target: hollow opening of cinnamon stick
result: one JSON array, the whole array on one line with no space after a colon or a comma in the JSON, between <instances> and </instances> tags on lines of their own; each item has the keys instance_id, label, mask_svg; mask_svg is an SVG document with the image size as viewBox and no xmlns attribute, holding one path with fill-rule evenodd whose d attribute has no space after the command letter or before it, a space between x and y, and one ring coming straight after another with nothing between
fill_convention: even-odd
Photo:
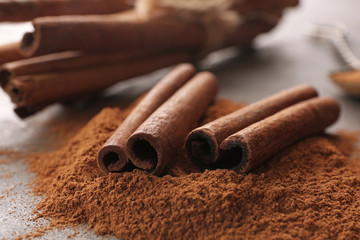
<instances>
[{"instance_id":1,"label":"hollow opening of cinnamon stick","mask_svg":"<svg viewBox=\"0 0 360 240\"><path fill-rule=\"evenodd\" d=\"M145 170L150 170L148 171L155 169L156 166L158 161L157 151L154 148L149 142L143 139L138 139L133 142L133 152L136 158L140 159L141 161L141 167Z\"/></svg>"},{"instance_id":2,"label":"hollow opening of cinnamon stick","mask_svg":"<svg viewBox=\"0 0 360 240\"><path fill-rule=\"evenodd\" d=\"M247 162L243 161L244 157L244 154L246 149L243 149L243 147L235 145L232 147L222 151L221 154L221 158L218 162L214 168L231 169L237 167L235 166L239 166L241 169L245 164Z\"/></svg>"},{"instance_id":3,"label":"hollow opening of cinnamon stick","mask_svg":"<svg viewBox=\"0 0 360 240\"><path fill-rule=\"evenodd\" d=\"M118 154L114 152L108 152L103 158L104 164L109 171L113 171L114 165L118 162L119 158Z\"/></svg>"},{"instance_id":4,"label":"hollow opening of cinnamon stick","mask_svg":"<svg viewBox=\"0 0 360 240\"><path fill-rule=\"evenodd\" d=\"M8 83L11 77L11 73L8 71L4 69L0 71L0 86L4 89L5 87Z\"/></svg>"},{"instance_id":5,"label":"hollow opening of cinnamon stick","mask_svg":"<svg viewBox=\"0 0 360 240\"><path fill-rule=\"evenodd\" d=\"M15 96L13 97L17 97L18 96L20 92L19 88L13 87L12 87L10 91L11 91L11 93Z\"/></svg>"},{"instance_id":6,"label":"hollow opening of cinnamon stick","mask_svg":"<svg viewBox=\"0 0 360 240\"><path fill-rule=\"evenodd\" d=\"M134 168L133 164L122 161L118 161L123 158L127 158L127 156L115 146L111 145L102 148L102 151L99 152L99 156L102 160L99 164L100 168L104 170L105 169L109 172L119 172L130 171L134 169Z\"/></svg>"},{"instance_id":7,"label":"hollow opening of cinnamon stick","mask_svg":"<svg viewBox=\"0 0 360 240\"><path fill-rule=\"evenodd\" d=\"M35 38L34 37L34 33L30 32L26 32L28 33L25 33L21 42L21 48L26 50L27 49L31 48L34 43Z\"/></svg>"},{"instance_id":8,"label":"hollow opening of cinnamon stick","mask_svg":"<svg viewBox=\"0 0 360 240\"><path fill-rule=\"evenodd\" d=\"M207 135L203 134L199 131L199 135L190 135L188 141L186 142L187 146L186 147L187 151L191 153L191 156L194 156L195 160L198 161L202 162L204 164L208 165L213 163L213 159L215 159L215 148L216 150L215 142Z\"/></svg>"}]
</instances>

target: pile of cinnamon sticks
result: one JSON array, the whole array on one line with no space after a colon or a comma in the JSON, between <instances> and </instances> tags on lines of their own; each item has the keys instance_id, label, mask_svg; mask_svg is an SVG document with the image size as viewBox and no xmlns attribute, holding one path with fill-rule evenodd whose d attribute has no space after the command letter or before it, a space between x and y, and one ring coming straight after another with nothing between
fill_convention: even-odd
<instances>
[{"instance_id":1,"label":"pile of cinnamon sticks","mask_svg":"<svg viewBox=\"0 0 360 240\"><path fill-rule=\"evenodd\" d=\"M157 175L162 175L165 169L174 163L185 147L188 158L195 164L203 169L224 168L247 172L260 164L279 151L301 139L321 132L336 121L339 116L340 109L338 104L335 100L328 98L319 98L315 89L307 85L300 85L280 92L204 125L194 129L203 113L216 96L218 86L215 76L207 72L200 72L195 75L195 70L190 64L182 64L177 67L156 85L140 102L99 151L98 156L98 165L104 173L125 171L134 166Z\"/></svg>"},{"instance_id":2,"label":"pile of cinnamon sticks","mask_svg":"<svg viewBox=\"0 0 360 240\"><path fill-rule=\"evenodd\" d=\"M21 42L0 46L0 84L15 105L15 111L22 119L53 103L77 99L99 92L117 82L182 62L192 62L200 60L212 51L230 46L247 46L257 35L274 27L280 18L284 8L297 5L297 0L275 0L270 4L263 0L247 1L225 0L219 5L219 1L200 1L194 5L194 1L154 0L139 0L135 2L120 0L34 0L17 1L5 0L0 3L0 21L22 21L33 20L35 32L25 33Z\"/></svg>"}]
</instances>

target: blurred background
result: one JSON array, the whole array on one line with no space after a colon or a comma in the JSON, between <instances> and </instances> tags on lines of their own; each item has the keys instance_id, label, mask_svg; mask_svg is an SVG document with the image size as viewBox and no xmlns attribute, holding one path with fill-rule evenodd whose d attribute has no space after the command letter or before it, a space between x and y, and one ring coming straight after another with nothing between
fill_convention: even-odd
<instances>
[{"instance_id":1,"label":"blurred background","mask_svg":"<svg viewBox=\"0 0 360 240\"><path fill-rule=\"evenodd\" d=\"M348 40L355 53L360 57L360 32L359 28L360 16L358 12L360 5L359 0L349 0L345 1L335 0L301 0L297 7L287 9L277 26L269 32L258 36L253 43L254 51L242 51L232 48L214 53L209 56L199 65L200 69L208 70L216 74L220 83L220 89L219 98L225 98L244 103L251 103L278 91L300 83L307 83L313 85L319 92L320 96L332 97L339 101L341 106L341 116L339 121L331 127L330 132L334 132L342 129L352 131L360 131L360 99L348 95L330 80L329 75L332 72L347 70L347 66L335 53L330 42L325 40L316 40L308 36L314 23L323 24L340 24L346 27ZM133 79L119 83L107 89L103 96L95 98L84 103L68 106L56 104L24 120L19 119L13 111L13 105L8 96L0 90L0 148L24 152L51 149L57 141L61 141L63 137L61 128L53 128L65 121L70 128L78 129L105 106L124 106L152 86L171 69L167 68ZM0 164L0 176L9 176L1 178L0 185L0 237L13 238L20 234L28 232L40 222L28 221L32 216L32 210L39 198L32 195L31 189L28 185L34 178L33 174L29 173L25 161L12 161L2 154L2 161L7 164ZM25 23L0 23L0 45L20 40L25 32L32 31L33 27L29 21ZM74 230L67 229L50 231L42 239L57 238L64 238ZM86 231L86 227L80 227L77 237L93 239L98 238L92 233Z\"/></svg>"}]
</instances>

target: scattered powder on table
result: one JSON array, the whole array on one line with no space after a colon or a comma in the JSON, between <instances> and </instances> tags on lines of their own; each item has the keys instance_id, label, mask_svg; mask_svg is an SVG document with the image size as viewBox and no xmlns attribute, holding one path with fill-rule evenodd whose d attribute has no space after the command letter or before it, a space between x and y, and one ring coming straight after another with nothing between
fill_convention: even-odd
<instances>
[{"instance_id":1,"label":"scattered powder on table","mask_svg":"<svg viewBox=\"0 0 360 240\"><path fill-rule=\"evenodd\" d=\"M38 206L39 216L51 219L52 225L59 227L86 223L100 235L113 234L122 239L310 239L357 239L360 235L360 174L349 158L355 138L349 135L342 134L333 136L321 135L308 138L286 149L255 170L245 175L229 170L217 170L173 176L156 177L139 170L106 176L99 169L96 162L96 156L99 149L128 113L129 109L124 111L114 108L106 108L96 116L71 140L56 151L33 154L28 159L31 170L37 174L35 191L46 196ZM226 99L216 102L207 112L202 122L206 122L237 109L241 106Z\"/></svg>"}]
</instances>

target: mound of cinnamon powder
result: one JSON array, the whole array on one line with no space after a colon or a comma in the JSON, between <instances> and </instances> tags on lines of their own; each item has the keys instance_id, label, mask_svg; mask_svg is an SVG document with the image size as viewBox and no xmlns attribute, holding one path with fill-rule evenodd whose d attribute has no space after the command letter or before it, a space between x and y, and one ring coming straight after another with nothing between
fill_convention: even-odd
<instances>
[{"instance_id":1,"label":"mound of cinnamon powder","mask_svg":"<svg viewBox=\"0 0 360 240\"><path fill-rule=\"evenodd\" d=\"M96 162L96 154L102 145L126 116L129 110L124 111L114 108L106 108L95 117L66 144L56 151L33 154L28 159L31 170L37 174L35 190L45 195L45 199L38 205L39 215L51 219L53 225L58 226L86 223L99 234L113 234L122 239L317 239L357 239L360 234L360 177L358 170L348 156L351 152L354 138L343 135L339 136L317 136L306 139L286 149L271 159L265 164L248 174L242 174L227 170L216 170L199 173L168 175L158 177L139 170L106 176L99 169ZM237 109L241 106L227 100L221 100L209 108L202 122L207 122ZM184 158L181 152L179 149L179 158Z\"/></svg>"}]
</instances>

